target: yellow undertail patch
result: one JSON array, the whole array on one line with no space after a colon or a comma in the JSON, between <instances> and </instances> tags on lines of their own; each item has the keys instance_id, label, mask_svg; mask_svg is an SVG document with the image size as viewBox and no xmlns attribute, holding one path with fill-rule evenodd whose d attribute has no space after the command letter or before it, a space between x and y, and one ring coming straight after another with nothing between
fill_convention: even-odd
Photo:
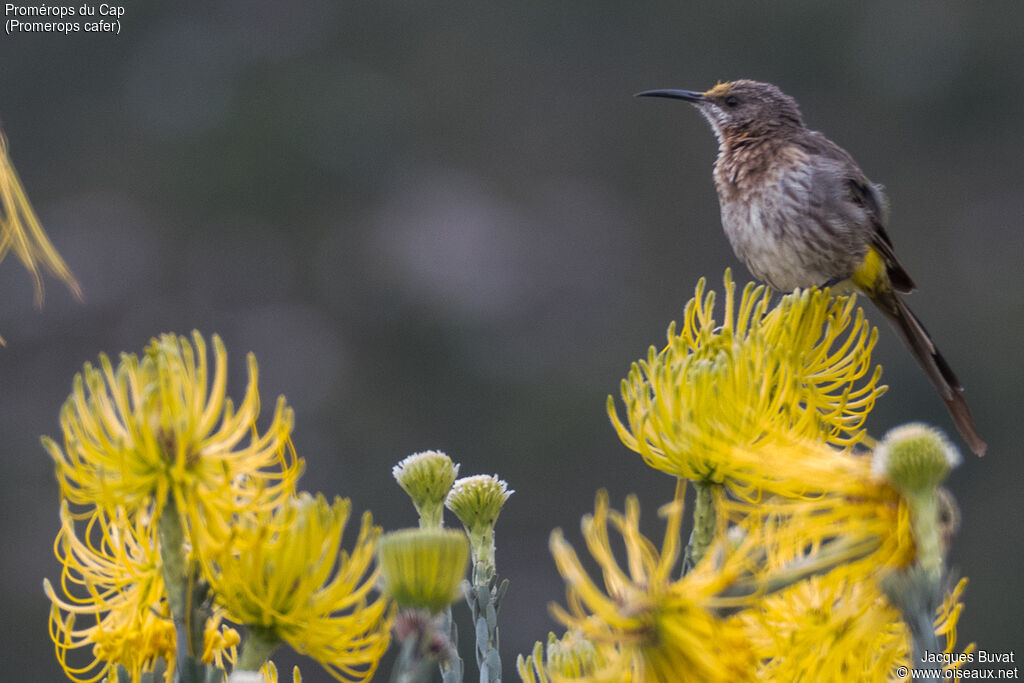
<instances>
[{"instance_id":1,"label":"yellow undertail patch","mask_svg":"<svg viewBox=\"0 0 1024 683\"><path fill-rule=\"evenodd\" d=\"M884 291L891 291L885 260L880 252L875 247L869 247L864 259L854 272L850 279L858 288L869 294Z\"/></svg>"}]
</instances>

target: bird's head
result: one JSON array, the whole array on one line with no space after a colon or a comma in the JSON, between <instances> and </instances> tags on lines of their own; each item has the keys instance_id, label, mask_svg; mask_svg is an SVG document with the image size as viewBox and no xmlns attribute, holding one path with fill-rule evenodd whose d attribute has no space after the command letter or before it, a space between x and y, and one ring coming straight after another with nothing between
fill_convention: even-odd
<instances>
[{"instance_id":1,"label":"bird's head","mask_svg":"<svg viewBox=\"0 0 1024 683\"><path fill-rule=\"evenodd\" d=\"M685 90L650 90L637 93L636 97L661 97L679 99L690 102L699 109L711 125L720 141L732 135L760 135L783 134L787 131L804 129L804 124L797 102L772 84L748 80L737 80L719 84L704 92Z\"/></svg>"}]
</instances>

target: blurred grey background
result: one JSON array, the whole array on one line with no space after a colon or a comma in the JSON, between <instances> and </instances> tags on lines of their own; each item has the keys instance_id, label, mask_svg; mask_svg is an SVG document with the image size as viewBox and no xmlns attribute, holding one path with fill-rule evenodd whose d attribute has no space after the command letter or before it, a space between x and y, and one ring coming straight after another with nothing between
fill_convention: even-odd
<instances>
[{"instance_id":1,"label":"blurred grey background","mask_svg":"<svg viewBox=\"0 0 1024 683\"><path fill-rule=\"evenodd\" d=\"M703 274L718 288L726 265L747 280L721 233L711 175L716 145L703 119L684 103L633 100L634 91L663 87L705 89L720 79L748 77L775 82L800 101L807 121L846 147L892 199L891 235L921 290L910 300L963 380L990 454L980 461L969 455L950 481L965 517L951 560L970 579L959 639L993 652L1022 645L1022 458L1015 430L1021 425L1024 217L1024 6L1016 2L862 3L482 2L196 1L129 4L120 35L17 35L0 37L0 115L15 163L49 234L82 283L84 304L51 279L44 309L33 309L30 279L13 259L0 265L0 434L0 539L0 639L5 680L60 680L47 633L42 577L56 578L57 488L39 434L58 435L58 413L76 371L100 352L140 351L151 336L166 331L220 333L230 350L234 395L243 389L245 352L257 354L264 404L284 393L297 413L295 444L307 461L306 488L350 497L388 529L415 524L414 510L391 479L390 467L410 452L444 449L469 473L497 473L516 490L498 523L498 569L513 582L501 623L505 672L512 681L514 658L555 627L546 605L564 594L546 546L550 529L561 525L579 545L578 523L602 486L619 507L628 492L640 493L651 533L660 534L655 508L671 496L672 483L618 443L603 406L633 361L661 340ZM883 326L876 356L891 388L868 422L875 436L903 421L923 420L954 429L933 389L877 313L868 315ZM303 680L327 681L327 674L306 660Z\"/></svg>"}]
</instances>

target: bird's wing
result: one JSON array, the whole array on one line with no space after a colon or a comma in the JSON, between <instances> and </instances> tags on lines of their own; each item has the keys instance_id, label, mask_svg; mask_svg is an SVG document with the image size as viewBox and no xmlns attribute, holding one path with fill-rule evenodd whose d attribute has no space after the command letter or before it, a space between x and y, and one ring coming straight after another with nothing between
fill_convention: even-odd
<instances>
[{"instance_id":1,"label":"bird's wing","mask_svg":"<svg viewBox=\"0 0 1024 683\"><path fill-rule=\"evenodd\" d=\"M891 240L885 228L888 211L887 203L881 186L871 183L862 173L857 177L850 177L847 181L850 199L861 207L870 217L873 230L871 237L872 244L883 257L891 284L896 291L904 293L912 292L916 287L914 282L897 257Z\"/></svg>"},{"instance_id":2,"label":"bird's wing","mask_svg":"<svg viewBox=\"0 0 1024 683\"><path fill-rule=\"evenodd\" d=\"M873 183L866 177L850 154L822 134L816 131L807 137L808 142L807 151L811 154L826 158L837 164L842 170L845 198L861 209L870 221L870 243L883 257L889 279L894 289L899 292L908 293L915 289L916 285L899 260L895 253L892 241L885 227L888 220L888 205L882 186Z\"/></svg>"}]
</instances>

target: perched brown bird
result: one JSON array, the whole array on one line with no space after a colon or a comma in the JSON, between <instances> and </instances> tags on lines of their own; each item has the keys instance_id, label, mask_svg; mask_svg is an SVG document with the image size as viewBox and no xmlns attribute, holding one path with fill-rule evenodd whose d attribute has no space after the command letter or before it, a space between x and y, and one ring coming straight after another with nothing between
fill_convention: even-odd
<instances>
[{"instance_id":1,"label":"perched brown bird","mask_svg":"<svg viewBox=\"0 0 1024 683\"><path fill-rule=\"evenodd\" d=\"M806 127L796 101L773 85L749 80L740 80L720 84L705 92L682 90L649 90L636 96L676 98L692 103L707 118L719 141L719 153L714 168L714 179L720 202L723 228L738 258L744 262L754 276L780 291L817 286L851 286L867 295L900 333L910 350L938 390L963 438L975 454L983 455L987 446L978 434L959 381L918 318L912 313L899 294L914 291L914 282L898 260L886 230L887 204L881 185L872 184L847 152L822 134Z\"/></svg>"}]
</instances>

